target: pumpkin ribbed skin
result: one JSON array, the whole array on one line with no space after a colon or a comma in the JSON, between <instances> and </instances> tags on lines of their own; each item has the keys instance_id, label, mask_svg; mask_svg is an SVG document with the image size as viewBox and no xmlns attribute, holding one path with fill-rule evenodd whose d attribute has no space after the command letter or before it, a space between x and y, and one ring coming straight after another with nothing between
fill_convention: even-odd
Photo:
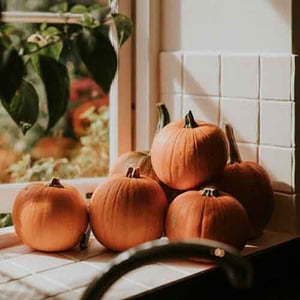
<instances>
[{"instance_id":1,"label":"pumpkin ribbed skin","mask_svg":"<svg viewBox=\"0 0 300 300\"><path fill-rule=\"evenodd\" d=\"M270 220L273 212L274 203L272 186L267 172L261 166L254 162L248 161L244 161L239 163L228 164L225 168L223 175L220 182L220 188L225 191L231 194L243 205L247 212L250 220L251 230L249 238L256 238L262 235L264 229Z\"/></svg>"},{"instance_id":2,"label":"pumpkin ribbed skin","mask_svg":"<svg viewBox=\"0 0 300 300\"><path fill-rule=\"evenodd\" d=\"M246 243L249 232L249 221L246 211L238 201L230 195L222 192L217 196L207 196L202 194L202 191L193 190L185 192L176 197L169 206L166 218L166 236L171 240L182 240L192 238L200 238L209 239L225 243L238 249L242 249Z\"/></svg>"},{"instance_id":3,"label":"pumpkin ribbed skin","mask_svg":"<svg viewBox=\"0 0 300 300\"><path fill-rule=\"evenodd\" d=\"M72 248L78 244L83 234L87 228L88 222L88 214L87 205L79 193L74 187L66 185L62 187L52 186L37 182L29 184L18 192L14 204L12 214L14 226L17 234L22 241L29 246L37 250L49 252L64 251Z\"/></svg>"},{"instance_id":4,"label":"pumpkin ribbed skin","mask_svg":"<svg viewBox=\"0 0 300 300\"><path fill-rule=\"evenodd\" d=\"M228 152L227 141L223 130L216 125L200 121L195 121L194 127L185 127L185 120L174 121L165 126L154 138L151 149L151 159L153 168L159 179L167 185L175 189L182 190L186 190L200 186L209 181L213 180L222 174L224 168L227 162L228 156Z\"/></svg>"},{"instance_id":5,"label":"pumpkin ribbed skin","mask_svg":"<svg viewBox=\"0 0 300 300\"><path fill-rule=\"evenodd\" d=\"M141 175L131 177L126 175L117 174L110 177L96 188L91 199L89 208L91 228L97 240L106 247L115 251L122 251L144 242L159 238L163 235L164 223L167 206L167 201L163 191L157 182L150 178Z\"/></svg>"},{"instance_id":6,"label":"pumpkin ribbed skin","mask_svg":"<svg viewBox=\"0 0 300 300\"><path fill-rule=\"evenodd\" d=\"M223 176L221 177L219 186L222 190L231 194L241 203L248 213L251 229L249 239L257 238L262 235L264 230L271 218L273 212L274 202L274 195L269 175L265 169L259 164L253 161L242 161L234 135L233 129L229 124L225 124L225 129L226 135L229 141L230 151L230 159L224 170Z\"/></svg>"}]
</instances>

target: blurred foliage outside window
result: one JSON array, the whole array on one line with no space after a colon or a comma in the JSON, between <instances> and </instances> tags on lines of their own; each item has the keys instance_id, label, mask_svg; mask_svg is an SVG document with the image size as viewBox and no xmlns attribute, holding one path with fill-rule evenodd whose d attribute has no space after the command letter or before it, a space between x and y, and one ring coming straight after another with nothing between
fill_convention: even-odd
<instances>
[{"instance_id":1,"label":"blurred foliage outside window","mask_svg":"<svg viewBox=\"0 0 300 300\"><path fill-rule=\"evenodd\" d=\"M107 175L109 163L109 89L117 69L117 57L108 35L108 26L87 17L81 25L51 24L12 24L0 23L0 79L3 83L0 88L0 183L9 183L48 180L54 176L65 178L95 177ZM70 1L66 2L50 0L46 1L32 0L21 1L17 0L8 0L2 10L68 12L88 14L92 10L100 9L111 1ZM133 30L132 22L125 16L114 12L113 19L117 30L119 47L128 39ZM10 216L0 212L0 227L10 225Z\"/></svg>"}]
</instances>

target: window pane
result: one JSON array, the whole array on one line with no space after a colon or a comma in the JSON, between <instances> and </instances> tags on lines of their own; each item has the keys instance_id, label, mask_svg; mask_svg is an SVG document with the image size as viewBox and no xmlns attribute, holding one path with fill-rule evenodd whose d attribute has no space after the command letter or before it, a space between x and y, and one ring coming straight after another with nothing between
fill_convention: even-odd
<instances>
[{"instance_id":1,"label":"window pane","mask_svg":"<svg viewBox=\"0 0 300 300\"><path fill-rule=\"evenodd\" d=\"M54 176L62 178L95 177L107 176L109 164L109 94L103 90L90 76L84 64L76 54L62 51L59 60L67 66L70 79L70 93L67 110L64 114L50 131L46 131L48 116L46 92L39 76L33 75L27 78L37 90L39 98L39 114L38 119L34 126L24 135L1 104L0 108L0 139L1 143L0 154L0 183L23 182L41 180L47 180ZM15 28L12 35L13 43L20 49L23 42L31 38L34 43L43 43L43 39L47 39L46 35L41 33L41 24L13 24ZM23 1L11 0L6 2L5 10L42 11L50 11L54 5L63 1L49 1L29 0ZM44 32L51 27L56 27L58 31L63 31L63 25L48 24L43 27ZM96 3L92 1L69 1L70 5L81 3L86 5ZM61 51L53 48L52 51ZM32 65L29 69L36 66Z\"/></svg>"}]
</instances>

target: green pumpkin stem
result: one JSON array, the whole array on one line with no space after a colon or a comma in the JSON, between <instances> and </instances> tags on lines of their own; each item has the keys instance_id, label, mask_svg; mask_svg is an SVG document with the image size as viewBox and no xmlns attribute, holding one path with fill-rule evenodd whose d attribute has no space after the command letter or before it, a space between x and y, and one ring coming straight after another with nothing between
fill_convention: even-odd
<instances>
[{"instance_id":1,"label":"green pumpkin stem","mask_svg":"<svg viewBox=\"0 0 300 300\"><path fill-rule=\"evenodd\" d=\"M64 187L61 183L59 179L60 178L54 177L52 177L48 185L49 187L64 188Z\"/></svg>"},{"instance_id":2,"label":"green pumpkin stem","mask_svg":"<svg viewBox=\"0 0 300 300\"><path fill-rule=\"evenodd\" d=\"M197 124L191 111L191 109L185 116L185 121L184 128L194 128L198 127L198 124Z\"/></svg>"},{"instance_id":3,"label":"green pumpkin stem","mask_svg":"<svg viewBox=\"0 0 300 300\"><path fill-rule=\"evenodd\" d=\"M203 189L200 192L202 196L213 197L218 197L220 194L219 190L217 188L211 187L207 187Z\"/></svg>"},{"instance_id":4,"label":"green pumpkin stem","mask_svg":"<svg viewBox=\"0 0 300 300\"><path fill-rule=\"evenodd\" d=\"M160 132L160 130L164 127L169 123L170 123L170 116L167 108L165 104L161 102L159 102L158 104L157 102L158 112L158 122L156 128L156 133Z\"/></svg>"},{"instance_id":5,"label":"green pumpkin stem","mask_svg":"<svg viewBox=\"0 0 300 300\"><path fill-rule=\"evenodd\" d=\"M126 177L133 178L140 178L140 169L138 166L137 168L129 167L126 174Z\"/></svg>"},{"instance_id":6,"label":"green pumpkin stem","mask_svg":"<svg viewBox=\"0 0 300 300\"><path fill-rule=\"evenodd\" d=\"M239 151L234 134L234 131L231 125L227 123L225 125L225 131L229 144L229 162L230 164L237 163L241 163L242 161Z\"/></svg>"}]
</instances>

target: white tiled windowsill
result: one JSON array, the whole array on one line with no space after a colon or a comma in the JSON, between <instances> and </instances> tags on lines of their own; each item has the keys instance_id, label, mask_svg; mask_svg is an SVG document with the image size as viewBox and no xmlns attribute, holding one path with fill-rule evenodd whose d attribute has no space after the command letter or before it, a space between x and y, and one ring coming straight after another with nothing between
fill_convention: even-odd
<instances>
[{"instance_id":1,"label":"white tiled windowsill","mask_svg":"<svg viewBox=\"0 0 300 300\"><path fill-rule=\"evenodd\" d=\"M21 243L14 231L14 227L0 228L0 299L30 299L34 300L43 299L66 299L79 300L86 287L96 275L99 275L104 268L116 254L106 249L91 236L88 249L80 250L76 248L70 251L50 254L36 251ZM188 260L164 260L141 267L125 275L113 285L105 295L105 299L119 299L128 297L142 293L153 289L194 275L213 267L213 264L204 264ZM246 255L272 246L286 241L296 236L282 233L266 231L262 237L247 245L241 253Z\"/></svg>"}]
</instances>

